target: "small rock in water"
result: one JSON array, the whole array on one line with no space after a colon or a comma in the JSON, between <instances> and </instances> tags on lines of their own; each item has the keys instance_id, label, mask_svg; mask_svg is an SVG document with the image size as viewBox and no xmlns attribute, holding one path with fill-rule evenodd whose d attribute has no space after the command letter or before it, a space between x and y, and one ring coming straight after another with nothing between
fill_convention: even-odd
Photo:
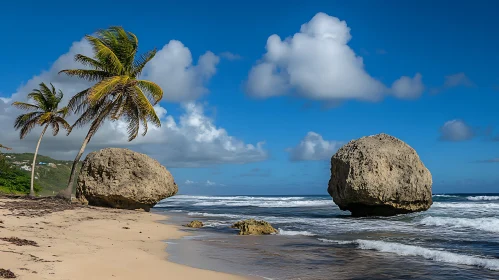
<instances>
[{"instance_id":1,"label":"small rock in water","mask_svg":"<svg viewBox=\"0 0 499 280\"><path fill-rule=\"evenodd\" d=\"M237 222L231 226L231 228L235 228L240 230L238 235L261 235L274 234L278 232L271 224L267 222L262 220L258 221L254 219L247 219L249 220L245 220Z\"/></svg>"},{"instance_id":2,"label":"small rock in water","mask_svg":"<svg viewBox=\"0 0 499 280\"><path fill-rule=\"evenodd\" d=\"M196 228L200 228L204 226L204 225L201 221L195 220L185 225L187 227Z\"/></svg>"}]
</instances>

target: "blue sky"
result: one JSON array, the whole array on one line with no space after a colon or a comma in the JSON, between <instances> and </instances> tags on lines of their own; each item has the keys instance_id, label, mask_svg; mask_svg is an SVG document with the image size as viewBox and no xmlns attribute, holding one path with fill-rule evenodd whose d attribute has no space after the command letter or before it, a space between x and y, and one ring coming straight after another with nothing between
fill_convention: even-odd
<instances>
[{"instance_id":1,"label":"blue sky","mask_svg":"<svg viewBox=\"0 0 499 280\"><path fill-rule=\"evenodd\" d=\"M329 158L341 144L363 136L384 132L400 138L414 148L433 175L433 192L499 192L499 141L493 139L499 135L499 38L497 34L499 2L490 1L289 1L253 1L249 3L233 1L144 1L140 3L123 1L118 5L110 1L86 1L77 7L66 1L20 1L2 3L0 30L5 43L0 46L3 69L0 79L0 96L7 100L20 98L40 80L48 79L53 68L65 61L61 56L70 53L72 44L81 41L84 35L112 25L120 25L138 36L142 52L156 47L159 51L172 40L178 40L192 55L192 65L202 65L191 72L194 78L182 84L190 92L183 95L181 91L173 93L160 104L177 123L173 131L192 136L204 127L181 130L180 116L197 116L215 127L209 145L181 147L182 140L162 140L162 134L152 135L143 142L130 143L132 149L147 153L156 158L171 170L183 193L224 194L325 194L329 177ZM343 30L342 24L325 19L336 18L347 23L351 39L338 46L339 57L327 52L333 48L319 49L325 52L300 52L298 47L303 41L285 39L299 33L302 25L309 22L319 13L324 13L323 20ZM302 79L311 68L322 62L321 55L345 69L336 83L325 82L315 74L308 80ZM62 139L78 145L76 136L70 140L59 137L42 142L41 153L67 159L74 157L72 145L62 154ZM282 75L264 76L255 74L259 65L276 65L287 74L282 91L276 83L262 89L266 77L277 83ZM272 46L288 46L288 56L266 54L267 39L276 33L282 40ZM29 139L23 142L1 135L0 140L20 151L34 150ZM171 85L165 71L158 60L158 68L151 69L149 75ZM300 150L301 141L318 141L328 148L310 151ZM363 66L355 68L355 63L341 60L349 51L362 58ZM188 96L196 87L189 83L194 83L205 92L188 100L181 100L175 96ZM97 137L93 149L108 145ZM226 147L239 141L233 155ZM400 79L405 83L399 88L392 84ZM365 96L378 96L377 101L365 100ZM185 107L186 102L194 102L190 112ZM208 52L206 63L197 60ZM203 155L209 147L214 147L210 155ZM178 163L166 155L178 156ZM60 81L63 89L70 82ZM253 145L254 149L245 148L247 144Z\"/></svg>"}]
</instances>

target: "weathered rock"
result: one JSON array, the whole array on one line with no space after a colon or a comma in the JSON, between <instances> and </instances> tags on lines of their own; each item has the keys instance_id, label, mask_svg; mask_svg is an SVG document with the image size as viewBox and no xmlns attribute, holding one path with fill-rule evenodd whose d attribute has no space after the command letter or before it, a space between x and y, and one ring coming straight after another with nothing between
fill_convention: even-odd
<instances>
[{"instance_id":1,"label":"weathered rock","mask_svg":"<svg viewBox=\"0 0 499 280\"><path fill-rule=\"evenodd\" d=\"M185 225L187 227L196 228L200 228L204 226L204 225L201 221L195 220Z\"/></svg>"},{"instance_id":2,"label":"weathered rock","mask_svg":"<svg viewBox=\"0 0 499 280\"><path fill-rule=\"evenodd\" d=\"M378 134L351 141L339 149L331 160L331 176L328 188L328 192L341 210L349 210L353 216L371 216L375 215L386 216L428 210L432 204L432 175L419 158L415 150L401 140L386 134Z\"/></svg>"},{"instance_id":3,"label":"weathered rock","mask_svg":"<svg viewBox=\"0 0 499 280\"><path fill-rule=\"evenodd\" d=\"M147 211L162 199L175 195L178 191L178 187L169 171L155 160L145 155L127 149L107 148L89 154L83 163L78 179L76 194L77 199L83 203L87 203L91 205L127 209L143 209Z\"/></svg>"},{"instance_id":4,"label":"weathered rock","mask_svg":"<svg viewBox=\"0 0 499 280\"><path fill-rule=\"evenodd\" d=\"M231 228L235 228L240 230L238 235L260 235L273 234L278 232L271 224L265 221L259 221L252 219L247 219L249 220L245 220L237 222L231 226Z\"/></svg>"}]
</instances>

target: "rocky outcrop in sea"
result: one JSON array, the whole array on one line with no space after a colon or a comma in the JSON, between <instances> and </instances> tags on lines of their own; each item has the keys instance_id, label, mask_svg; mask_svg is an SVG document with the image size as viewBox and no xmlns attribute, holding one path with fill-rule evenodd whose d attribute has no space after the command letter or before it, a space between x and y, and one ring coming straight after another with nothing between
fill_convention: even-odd
<instances>
[{"instance_id":1,"label":"rocky outcrop in sea","mask_svg":"<svg viewBox=\"0 0 499 280\"><path fill-rule=\"evenodd\" d=\"M432 204L432 177L430 172L423 164L415 150L401 140L386 134L378 134L351 141L339 149L331 160L331 177L329 181L328 192L341 210L349 210L353 216L387 216L427 210Z\"/></svg>"}]
</instances>

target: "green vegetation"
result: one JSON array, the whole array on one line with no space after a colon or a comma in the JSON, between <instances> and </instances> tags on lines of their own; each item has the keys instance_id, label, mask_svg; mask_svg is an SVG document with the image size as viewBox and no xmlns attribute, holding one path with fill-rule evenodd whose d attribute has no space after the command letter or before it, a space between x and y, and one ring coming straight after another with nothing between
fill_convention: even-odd
<instances>
[{"instance_id":1,"label":"green vegetation","mask_svg":"<svg viewBox=\"0 0 499 280\"><path fill-rule=\"evenodd\" d=\"M41 141L47 129L52 126L53 136L57 135L61 126L69 132L71 131L70 126L64 118L66 117L69 111L67 107L59 109L59 104L63 98L63 94L61 90L57 91L54 86L50 83L51 89L44 83L40 83L39 89L35 89L28 95L28 99L34 100L33 104L22 102L14 102L12 105L20 109L31 112L19 116L16 118L14 126L16 130L20 130L20 138L22 139L37 125L44 127L38 141L33 158L30 191L29 196L35 196L34 185L34 177L36 166L36 159Z\"/></svg>"},{"instance_id":2,"label":"green vegetation","mask_svg":"<svg viewBox=\"0 0 499 280\"><path fill-rule=\"evenodd\" d=\"M116 120L120 119L128 123L127 129L129 142L136 138L142 125L142 136L147 133L148 122L158 127L162 125L153 107L162 99L163 91L158 85L150 81L138 79L145 66L157 54L155 49L137 57L138 45L138 39L133 33L125 31L122 27L110 27L109 29L96 31L96 36L89 35L85 37L92 47L94 59L78 53L74 59L81 63L86 69L68 69L60 72L92 82L97 82L93 86L73 96L67 106L77 114L82 114L72 127L81 127L91 122L90 128L74 161L67 189L59 194L64 197L69 198L72 190L76 164L80 159L88 143L101 125L107 119Z\"/></svg>"},{"instance_id":3,"label":"green vegetation","mask_svg":"<svg viewBox=\"0 0 499 280\"><path fill-rule=\"evenodd\" d=\"M4 156L0 154L0 193L13 194L28 194L30 191L30 178L29 174L18 169L6 160ZM37 194L42 190L38 183L34 183L34 190Z\"/></svg>"},{"instance_id":4,"label":"green vegetation","mask_svg":"<svg viewBox=\"0 0 499 280\"><path fill-rule=\"evenodd\" d=\"M41 195L53 195L64 189L66 187L70 172L72 163L72 161L54 160L56 159L41 155L37 155L37 165L35 173L35 192ZM20 154L10 153L8 154L4 154L6 157L7 164L21 176L28 178L28 194L29 190L29 181L31 172L29 171L19 169L23 165L30 166L30 163L33 158L33 153L24 153ZM81 167L81 161L77 166L77 172ZM46 163L43 165L39 165L40 162ZM42 189L37 190L37 186ZM1 186L0 191L1 193Z\"/></svg>"}]
</instances>

